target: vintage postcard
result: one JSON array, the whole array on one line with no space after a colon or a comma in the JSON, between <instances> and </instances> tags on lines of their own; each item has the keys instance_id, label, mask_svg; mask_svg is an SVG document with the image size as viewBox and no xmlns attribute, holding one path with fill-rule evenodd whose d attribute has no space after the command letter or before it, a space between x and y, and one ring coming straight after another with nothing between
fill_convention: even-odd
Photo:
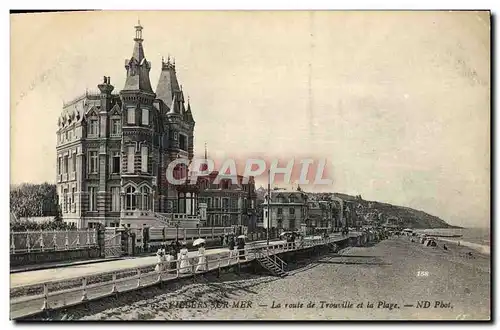
<instances>
[{"instance_id":1,"label":"vintage postcard","mask_svg":"<svg viewBox=\"0 0 500 330\"><path fill-rule=\"evenodd\" d=\"M10 318L17 321L30 320L161 320L491 320L490 197L490 97L491 25L489 11L98 11L11 14L11 116L10 259Z\"/></svg>"}]
</instances>

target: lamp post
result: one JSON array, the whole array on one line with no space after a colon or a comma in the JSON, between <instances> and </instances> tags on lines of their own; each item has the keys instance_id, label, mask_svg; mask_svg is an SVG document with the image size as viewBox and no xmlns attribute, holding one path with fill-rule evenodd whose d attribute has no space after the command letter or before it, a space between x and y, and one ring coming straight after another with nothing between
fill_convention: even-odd
<instances>
[{"instance_id":1,"label":"lamp post","mask_svg":"<svg viewBox=\"0 0 500 330\"><path fill-rule=\"evenodd\" d=\"M270 205L270 185L271 187L270 180L270 168L268 171L268 187L267 206L267 211L268 209L267 218L267 228L266 232L267 240L267 244L269 247L269 234L270 218L271 214Z\"/></svg>"},{"instance_id":2,"label":"lamp post","mask_svg":"<svg viewBox=\"0 0 500 330\"><path fill-rule=\"evenodd\" d=\"M178 237L179 229L180 222L178 219L176 223L175 222L176 230L176 241L178 241Z\"/></svg>"}]
</instances>

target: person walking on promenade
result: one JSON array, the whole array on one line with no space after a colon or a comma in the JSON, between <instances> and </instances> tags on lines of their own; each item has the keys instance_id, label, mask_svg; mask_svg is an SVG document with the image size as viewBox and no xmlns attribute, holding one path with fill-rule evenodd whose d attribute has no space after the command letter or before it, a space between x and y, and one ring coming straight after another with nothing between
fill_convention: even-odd
<instances>
[{"instance_id":1,"label":"person walking on promenade","mask_svg":"<svg viewBox=\"0 0 500 330\"><path fill-rule=\"evenodd\" d=\"M198 272L208 271L208 263L207 258L205 254L205 245L206 244L202 243L199 248L198 251L198 263L195 271Z\"/></svg>"},{"instance_id":2,"label":"person walking on promenade","mask_svg":"<svg viewBox=\"0 0 500 330\"><path fill-rule=\"evenodd\" d=\"M238 243L237 247L239 251L239 259L241 260L245 260L245 249L244 251L245 245L245 240L243 236L244 235L242 235L238 237Z\"/></svg>"},{"instance_id":3,"label":"person walking on promenade","mask_svg":"<svg viewBox=\"0 0 500 330\"><path fill-rule=\"evenodd\" d=\"M179 241L177 240L173 243L174 247L174 256L178 261L179 257L179 254L181 249L181 245Z\"/></svg>"},{"instance_id":4,"label":"person walking on promenade","mask_svg":"<svg viewBox=\"0 0 500 330\"><path fill-rule=\"evenodd\" d=\"M229 255L229 259L230 257L229 263L232 262L233 258L235 257L234 252L235 254L235 242L232 236L228 236L228 241Z\"/></svg>"},{"instance_id":5,"label":"person walking on promenade","mask_svg":"<svg viewBox=\"0 0 500 330\"><path fill-rule=\"evenodd\" d=\"M287 245L287 249L293 249L294 235L294 233L289 233L286 238Z\"/></svg>"},{"instance_id":6,"label":"person walking on promenade","mask_svg":"<svg viewBox=\"0 0 500 330\"><path fill-rule=\"evenodd\" d=\"M173 241L172 241L170 249L172 257L172 260L171 267L169 267L173 270L177 269L178 252L177 247Z\"/></svg>"},{"instance_id":7,"label":"person walking on promenade","mask_svg":"<svg viewBox=\"0 0 500 330\"><path fill-rule=\"evenodd\" d=\"M157 258L157 263L155 267L155 271L160 272L162 272L164 267L165 255L165 250L162 245L159 249L158 249L156 254Z\"/></svg>"},{"instance_id":8,"label":"person walking on promenade","mask_svg":"<svg viewBox=\"0 0 500 330\"><path fill-rule=\"evenodd\" d=\"M170 245L169 244L166 251L165 262L165 267L167 271L167 272L173 268L175 269L175 264L173 261L175 260L174 255L173 247Z\"/></svg>"},{"instance_id":9,"label":"person walking on promenade","mask_svg":"<svg viewBox=\"0 0 500 330\"><path fill-rule=\"evenodd\" d=\"M191 271L191 266L188 257L188 251L186 242L181 243L182 247L179 252L180 256L179 258L180 262L179 268L179 272L184 274L192 272Z\"/></svg>"},{"instance_id":10,"label":"person walking on promenade","mask_svg":"<svg viewBox=\"0 0 500 330\"><path fill-rule=\"evenodd\" d=\"M297 236L298 236L297 232L293 232L292 235L292 249L296 249L296 244Z\"/></svg>"}]
</instances>

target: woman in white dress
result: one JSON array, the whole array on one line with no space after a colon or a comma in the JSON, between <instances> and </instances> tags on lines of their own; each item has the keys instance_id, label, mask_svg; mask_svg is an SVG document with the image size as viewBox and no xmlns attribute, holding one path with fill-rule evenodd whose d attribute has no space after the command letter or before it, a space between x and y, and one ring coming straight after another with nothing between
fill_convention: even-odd
<instances>
[{"instance_id":1,"label":"woman in white dress","mask_svg":"<svg viewBox=\"0 0 500 330\"><path fill-rule=\"evenodd\" d=\"M157 251L156 255L157 257L157 264L155 268L156 271L159 272L163 271L164 267L165 255L165 250L161 246Z\"/></svg>"},{"instance_id":2,"label":"woman in white dress","mask_svg":"<svg viewBox=\"0 0 500 330\"><path fill-rule=\"evenodd\" d=\"M208 264L207 259L205 255L205 243L201 244L198 250L198 263L196 268L196 272L200 272L207 271L208 269Z\"/></svg>"},{"instance_id":3,"label":"woman in white dress","mask_svg":"<svg viewBox=\"0 0 500 330\"><path fill-rule=\"evenodd\" d=\"M179 272L184 274L186 273L190 273L191 271L191 266L188 257L188 250L185 242L183 242L182 245L182 247L179 253L180 257L180 263Z\"/></svg>"},{"instance_id":4,"label":"woman in white dress","mask_svg":"<svg viewBox=\"0 0 500 330\"><path fill-rule=\"evenodd\" d=\"M232 263L235 255L235 242L233 237L232 236L228 236L228 240L229 256L228 264Z\"/></svg>"}]
</instances>

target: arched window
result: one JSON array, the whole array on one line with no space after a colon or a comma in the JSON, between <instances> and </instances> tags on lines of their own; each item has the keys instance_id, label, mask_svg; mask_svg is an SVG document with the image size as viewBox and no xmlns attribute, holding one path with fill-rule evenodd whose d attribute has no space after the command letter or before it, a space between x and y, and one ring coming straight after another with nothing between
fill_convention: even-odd
<instances>
[{"instance_id":1,"label":"arched window","mask_svg":"<svg viewBox=\"0 0 500 330\"><path fill-rule=\"evenodd\" d=\"M135 192L136 192L135 188L130 186L126 190L126 198L125 202L126 210L132 210L136 209L136 199Z\"/></svg>"},{"instance_id":2,"label":"arched window","mask_svg":"<svg viewBox=\"0 0 500 330\"><path fill-rule=\"evenodd\" d=\"M141 188L142 207L142 210L150 210L150 190L149 188L144 186L144 187Z\"/></svg>"}]
</instances>

